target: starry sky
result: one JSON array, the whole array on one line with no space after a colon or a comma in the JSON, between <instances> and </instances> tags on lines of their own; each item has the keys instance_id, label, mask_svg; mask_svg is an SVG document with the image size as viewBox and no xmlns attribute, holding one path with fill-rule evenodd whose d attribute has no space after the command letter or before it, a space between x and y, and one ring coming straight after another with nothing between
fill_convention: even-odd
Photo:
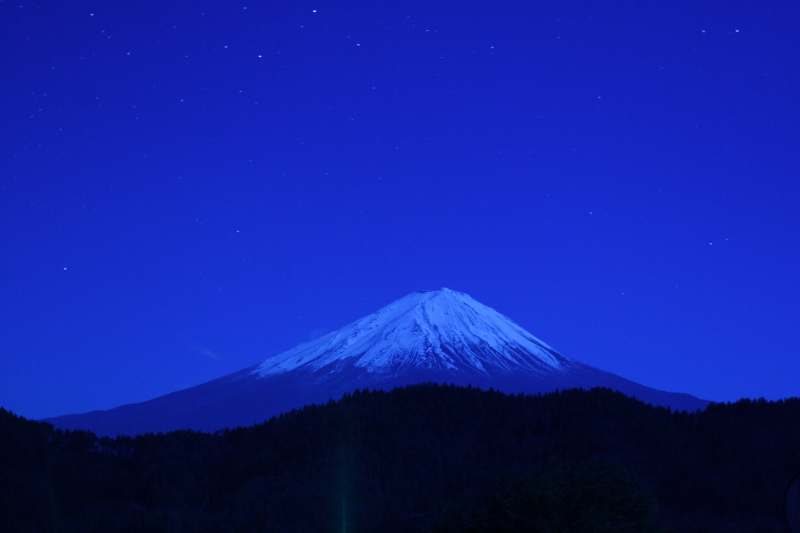
<instances>
[{"instance_id":1,"label":"starry sky","mask_svg":"<svg viewBox=\"0 0 800 533\"><path fill-rule=\"evenodd\" d=\"M234 372L348 324L415 290L451 287L497 310L569 357L653 387L717 401L800 396L800 5L795 0L660 2L386 0L40 1L0 0L0 405L30 419L107 408L145 400Z\"/></svg>"}]
</instances>

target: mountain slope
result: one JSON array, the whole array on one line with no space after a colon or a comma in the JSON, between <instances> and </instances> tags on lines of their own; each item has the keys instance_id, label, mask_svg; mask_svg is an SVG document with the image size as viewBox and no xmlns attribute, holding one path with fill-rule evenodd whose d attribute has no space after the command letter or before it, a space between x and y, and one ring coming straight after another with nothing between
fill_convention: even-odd
<instances>
[{"instance_id":1,"label":"mountain slope","mask_svg":"<svg viewBox=\"0 0 800 533\"><path fill-rule=\"evenodd\" d=\"M346 392L366 388L389 390L396 386L425 382L449 383L489 388L511 393L535 393L567 388L605 386L652 404L690 410L704 408L709 402L689 395L659 391L584 364L560 354L509 319L465 294L446 289L413 293L337 331L278 355L251 367L213 381L144 402L102 411L47 419L58 427L74 429L89 429L103 435L131 434L189 428L206 431L257 423L291 409L339 398Z\"/></svg>"}]
</instances>

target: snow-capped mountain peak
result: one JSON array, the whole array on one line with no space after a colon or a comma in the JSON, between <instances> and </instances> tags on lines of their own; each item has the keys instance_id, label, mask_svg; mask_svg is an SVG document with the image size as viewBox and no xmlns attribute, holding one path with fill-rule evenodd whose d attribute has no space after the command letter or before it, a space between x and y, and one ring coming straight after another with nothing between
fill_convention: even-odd
<instances>
[{"instance_id":1,"label":"snow-capped mountain peak","mask_svg":"<svg viewBox=\"0 0 800 533\"><path fill-rule=\"evenodd\" d=\"M321 376L354 367L374 376L391 376L410 369L432 369L473 373L488 376L523 370L548 373L559 372L572 361L555 351L506 317L460 292L444 288L439 290L415 292L339 330L266 360L252 369L254 374L265 377L302 369Z\"/></svg>"},{"instance_id":2,"label":"snow-capped mountain peak","mask_svg":"<svg viewBox=\"0 0 800 533\"><path fill-rule=\"evenodd\" d=\"M658 391L561 355L509 319L465 294L447 289L413 293L337 331L232 374L144 402L122 406L110 410L63 416L47 420L64 429L90 429L101 435L133 434L189 428L206 431L253 424L304 406L336 400L357 389L389 390L410 384L431 382L484 388L514 394L522 392L531 394L578 387L608 387L653 404L692 410L705 407L709 402L686 394Z\"/></svg>"}]
</instances>

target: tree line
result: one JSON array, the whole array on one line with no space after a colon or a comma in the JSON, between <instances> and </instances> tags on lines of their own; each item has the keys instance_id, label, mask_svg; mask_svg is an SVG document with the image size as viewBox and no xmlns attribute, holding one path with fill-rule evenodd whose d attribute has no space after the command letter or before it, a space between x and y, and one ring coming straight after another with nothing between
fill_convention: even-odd
<instances>
[{"instance_id":1,"label":"tree line","mask_svg":"<svg viewBox=\"0 0 800 533\"><path fill-rule=\"evenodd\" d=\"M0 410L0 530L11 532L344 532L557 532L652 532L673 530L688 532L783 532L782 501L787 484L800 470L800 398L777 401L753 400L714 404L691 414L652 406L608 389L574 389L536 395L511 395L474 388L427 384L382 391L356 391L326 405L309 406L253 426L208 433L189 431L101 438L88 431L65 431Z\"/></svg>"}]
</instances>

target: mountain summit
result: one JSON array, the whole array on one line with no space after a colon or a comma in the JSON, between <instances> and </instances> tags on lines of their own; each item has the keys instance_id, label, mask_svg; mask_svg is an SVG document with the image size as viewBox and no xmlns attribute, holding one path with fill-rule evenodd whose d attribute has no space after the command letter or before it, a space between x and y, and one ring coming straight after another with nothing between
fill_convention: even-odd
<instances>
[{"instance_id":1,"label":"mountain summit","mask_svg":"<svg viewBox=\"0 0 800 533\"><path fill-rule=\"evenodd\" d=\"M443 288L439 290L415 292L343 328L225 377L137 404L130 404L113 409L46 419L56 426L67 429L89 429L101 435L132 434L190 428L207 431L257 423L292 409L339 398L345 393L364 388L389 390L394 387L424 382L450 383L488 388L510 393L536 393L576 387L609 387L652 404L691 410L703 408L710 402L685 394L659 391L576 361L557 352L508 318L463 293Z\"/></svg>"},{"instance_id":2,"label":"mountain summit","mask_svg":"<svg viewBox=\"0 0 800 533\"><path fill-rule=\"evenodd\" d=\"M396 377L412 369L460 372L486 377L499 376L522 371L544 374L562 373L572 360L556 352L506 317L462 293L443 288L435 291L420 291L409 295L335 332L269 359L257 366L253 372L263 378L301 369L311 372L320 380L343 371L354 372L360 377Z\"/></svg>"}]
</instances>

